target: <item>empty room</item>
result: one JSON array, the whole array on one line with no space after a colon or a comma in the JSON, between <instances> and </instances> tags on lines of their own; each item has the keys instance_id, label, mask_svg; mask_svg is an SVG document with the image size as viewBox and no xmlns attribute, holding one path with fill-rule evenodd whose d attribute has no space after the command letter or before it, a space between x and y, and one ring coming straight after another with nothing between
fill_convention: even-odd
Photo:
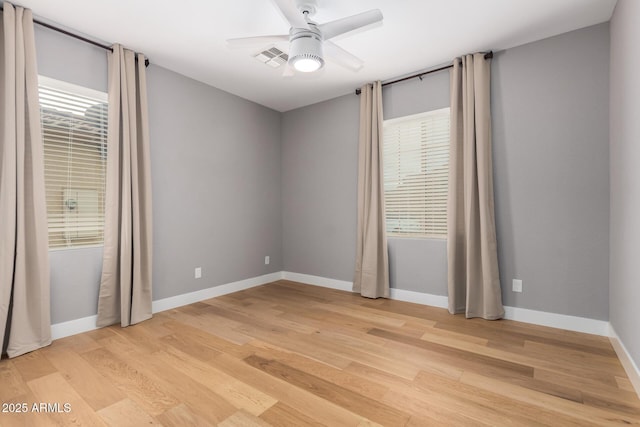
<instances>
[{"instance_id":1,"label":"empty room","mask_svg":"<svg viewBox=\"0 0 640 427\"><path fill-rule=\"evenodd\" d=\"M530 426L640 425L640 283L635 267L640 255L640 4L637 0L366 0L124 1L19 0L1 2L0 88L0 426Z\"/></svg>"}]
</instances>

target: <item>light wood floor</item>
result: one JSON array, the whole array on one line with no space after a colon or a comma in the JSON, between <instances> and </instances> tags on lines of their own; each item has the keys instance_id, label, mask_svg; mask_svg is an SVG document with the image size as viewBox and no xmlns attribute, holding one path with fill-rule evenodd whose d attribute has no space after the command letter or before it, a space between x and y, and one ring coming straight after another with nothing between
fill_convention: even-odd
<instances>
[{"instance_id":1,"label":"light wood floor","mask_svg":"<svg viewBox=\"0 0 640 427\"><path fill-rule=\"evenodd\" d=\"M50 347L14 359L0 361L0 400L3 404L18 403L59 403L59 413L0 413L1 426L82 425L140 426L145 425L299 426L308 425L347 426L510 425L588 426L640 423L640 403L607 338L506 321L469 320L448 314L445 310L389 300L368 300L353 294L283 281L157 314L152 320L127 328L111 327L55 341ZM72 411L65 414L63 404L69 403Z\"/></svg>"}]
</instances>

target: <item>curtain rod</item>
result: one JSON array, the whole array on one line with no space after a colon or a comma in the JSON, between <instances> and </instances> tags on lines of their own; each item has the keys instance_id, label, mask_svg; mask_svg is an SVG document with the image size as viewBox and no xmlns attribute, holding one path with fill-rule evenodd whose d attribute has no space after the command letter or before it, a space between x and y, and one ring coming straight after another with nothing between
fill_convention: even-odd
<instances>
[{"instance_id":1,"label":"curtain rod","mask_svg":"<svg viewBox=\"0 0 640 427\"><path fill-rule=\"evenodd\" d=\"M445 66L419 73L414 74L409 76L386 82L381 85L383 87L415 78L419 78L421 81L423 76L433 73L445 70L453 67L453 63ZM491 51L484 55L484 58L487 59L493 58L493 52ZM356 89L355 92L356 95L360 95L362 89Z\"/></svg>"},{"instance_id":2,"label":"curtain rod","mask_svg":"<svg viewBox=\"0 0 640 427\"><path fill-rule=\"evenodd\" d=\"M52 30L93 45L109 51L113 52L113 48L111 46L105 45L77 34L36 19L34 17L33 21L34 23ZM148 67L150 63L149 59L145 59L145 67ZM4 6L0 5L0 11L3 11L3 7Z\"/></svg>"}]
</instances>

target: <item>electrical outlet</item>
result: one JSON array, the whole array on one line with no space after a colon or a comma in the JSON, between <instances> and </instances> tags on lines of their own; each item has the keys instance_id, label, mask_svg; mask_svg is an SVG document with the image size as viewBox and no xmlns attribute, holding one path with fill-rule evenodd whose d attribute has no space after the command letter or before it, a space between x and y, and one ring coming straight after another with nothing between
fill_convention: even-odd
<instances>
[{"instance_id":1,"label":"electrical outlet","mask_svg":"<svg viewBox=\"0 0 640 427\"><path fill-rule=\"evenodd\" d=\"M522 280L518 279L513 279L512 286L512 288L513 292L517 292L521 293L523 291L523 287Z\"/></svg>"},{"instance_id":2,"label":"electrical outlet","mask_svg":"<svg viewBox=\"0 0 640 427\"><path fill-rule=\"evenodd\" d=\"M270 257L269 256L265 256L265 257L264 261L265 265L269 265L270 261Z\"/></svg>"},{"instance_id":3,"label":"electrical outlet","mask_svg":"<svg viewBox=\"0 0 640 427\"><path fill-rule=\"evenodd\" d=\"M200 279L202 276L202 268L200 267L196 267L194 273L195 280L196 279Z\"/></svg>"}]
</instances>

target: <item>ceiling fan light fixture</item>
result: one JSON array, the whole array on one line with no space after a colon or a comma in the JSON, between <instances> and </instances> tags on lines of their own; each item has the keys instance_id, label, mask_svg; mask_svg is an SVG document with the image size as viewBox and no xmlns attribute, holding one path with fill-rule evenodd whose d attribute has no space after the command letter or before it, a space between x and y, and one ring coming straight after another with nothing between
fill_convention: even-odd
<instances>
[{"instance_id":1,"label":"ceiling fan light fixture","mask_svg":"<svg viewBox=\"0 0 640 427\"><path fill-rule=\"evenodd\" d=\"M288 62L284 55L273 58L263 52L253 56L262 62L274 67L287 61L287 66L282 76L288 77L293 76L294 72L313 73L323 68L325 63L324 51L326 47L327 58L353 71L359 71L363 65L363 61L329 40L333 38L373 24L382 21L383 17L382 12L378 9L374 9L320 24L310 20L315 12L319 0L273 0L276 6L284 16L290 25L288 37L284 34L280 35L235 38L226 40L230 47L245 47L283 42L289 40Z\"/></svg>"},{"instance_id":2,"label":"ceiling fan light fixture","mask_svg":"<svg viewBox=\"0 0 640 427\"><path fill-rule=\"evenodd\" d=\"M316 35L306 30L303 34L297 35L290 40L289 63L295 70L306 73L314 72L322 68L324 65L322 46L322 40Z\"/></svg>"},{"instance_id":3,"label":"ceiling fan light fixture","mask_svg":"<svg viewBox=\"0 0 640 427\"><path fill-rule=\"evenodd\" d=\"M323 65L320 58L310 57L299 57L292 61L294 68L298 71L306 73L314 72L320 69Z\"/></svg>"}]
</instances>

